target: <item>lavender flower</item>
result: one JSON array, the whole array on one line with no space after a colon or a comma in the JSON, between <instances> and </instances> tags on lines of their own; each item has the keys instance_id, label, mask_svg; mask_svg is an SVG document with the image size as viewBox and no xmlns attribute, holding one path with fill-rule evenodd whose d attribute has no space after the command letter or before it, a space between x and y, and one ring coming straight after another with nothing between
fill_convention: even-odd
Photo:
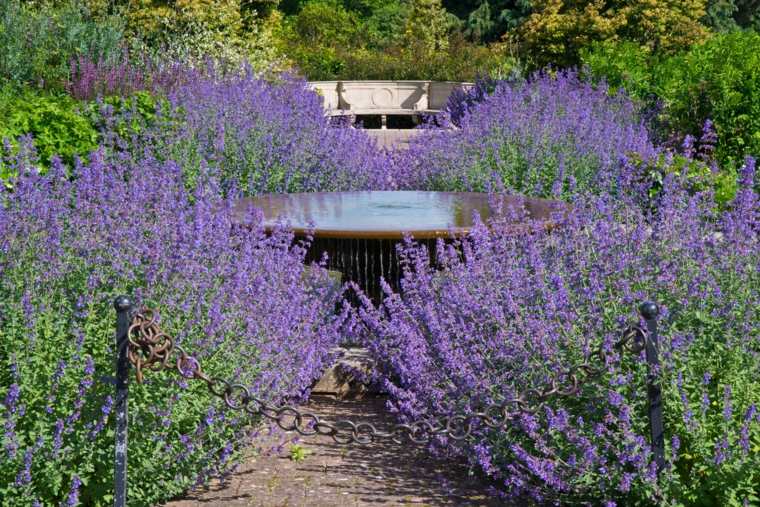
<instances>
[{"instance_id":1,"label":"lavender flower","mask_svg":"<svg viewBox=\"0 0 760 507\"><path fill-rule=\"evenodd\" d=\"M5 397L4 403L5 407L10 413L15 413L17 404L20 398L20 386L15 382L11 384Z\"/></svg>"},{"instance_id":2,"label":"lavender flower","mask_svg":"<svg viewBox=\"0 0 760 507\"><path fill-rule=\"evenodd\" d=\"M72 479L68 495L65 504L68 507L73 507L79 504L79 490L82 485L82 483L78 475L75 474Z\"/></svg>"},{"instance_id":3,"label":"lavender flower","mask_svg":"<svg viewBox=\"0 0 760 507\"><path fill-rule=\"evenodd\" d=\"M33 454L33 449L28 447L24 453L23 465L23 469L19 471L16 477L15 484L18 488L31 482L32 478L31 474L31 470Z\"/></svg>"}]
</instances>

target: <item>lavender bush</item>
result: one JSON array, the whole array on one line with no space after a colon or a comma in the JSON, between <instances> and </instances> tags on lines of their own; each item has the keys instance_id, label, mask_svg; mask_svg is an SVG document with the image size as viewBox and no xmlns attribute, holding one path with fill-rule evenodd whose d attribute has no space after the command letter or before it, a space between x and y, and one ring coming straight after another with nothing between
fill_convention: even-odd
<instances>
[{"instance_id":1,"label":"lavender bush","mask_svg":"<svg viewBox=\"0 0 760 507\"><path fill-rule=\"evenodd\" d=\"M379 309L366 300L359 315L370 330L366 343L378 358L393 409L404 420L415 420L438 414L470 413L489 403L547 388L554 381L566 387L574 374L583 377L579 365L601 346L608 355L600 379L582 383L578 396L552 398L536 415L518 409L505 432L482 428L464 444L438 439L437 450L465 456L498 484L502 494L514 500L564 504L582 502L633 505L749 505L760 498L760 224L760 201L753 189L754 161L749 158L742 170L740 190L729 211L716 212L710 193L689 194L672 174L663 183L656 215L610 194L575 201L573 210L552 233L537 225L532 234L514 235L508 227L515 211L505 210L487 226L481 225L460 245L462 253L438 243L438 271L429 267L429 252L410 241L402 250L405 268L401 294L389 293ZM649 298L661 304L661 369L658 377L663 387L667 464L658 483L649 442L646 409L646 364L642 354L621 353L613 346L636 315L637 304Z\"/></svg>"},{"instance_id":2,"label":"lavender bush","mask_svg":"<svg viewBox=\"0 0 760 507\"><path fill-rule=\"evenodd\" d=\"M149 85L146 81L145 69L130 60L128 52L124 51L120 57L107 60L102 57L95 59L85 55L79 55L69 62L70 76L66 84L66 91L73 97L79 100L93 100L101 96L127 96L137 91L146 89Z\"/></svg>"},{"instance_id":3,"label":"lavender bush","mask_svg":"<svg viewBox=\"0 0 760 507\"><path fill-rule=\"evenodd\" d=\"M106 97L127 97L137 92L145 90L157 95L164 95L203 76L216 75L217 71L213 61L209 60L208 65L204 67L192 68L183 62L157 58L124 50L120 55L112 55L107 59L101 57L97 58L87 55L79 55L69 62L69 78L66 83L66 91L77 100L92 101Z\"/></svg>"},{"instance_id":4,"label":"lavender bush","mask_svg":"<svg viewBox=\"0 0 760 507\"><path fill-rule=\"evenodd\" d=\"M622 94L610 98L605 85L594 86L581 80L573 72L560 72L556 76L538 75L527 81L499 82L488 97L478 97L479 102L455 109L461 129L420 137L413 141L410 150L397 156L395 162L395 177L399 186L406 188L424 188L446 190L485 190L500 188L536 196L567 196L589 188L606 188L617 185L616 181L600 181L601 177L613 175L623 157L635 153L644 160L652 158L657 152L644 125L640 122L635 104Z\"/></svg>"},{"instance_id":5,"label":"lavender bush","mask_svg":"<svg viewBox=\"0 0 760 507\"><path fill-rule=\"evenodd\" d=\"M473 86L469 89L455 88L449 97L442 111L451 123L457 127L461 127L461 121L465 115L472 111L475 106L485 100L495 88L500 81L487 76L483 77L481 76L476 79Z\"/></svg>"},{"instance_id":6,"label":"lavender bush","mask_svg":"<svg viewBox=\"0 0 760 507\"><path fill-rule=\"evenodd\" d=\"M221 77L212 72L176 89L169 97L175 116L181 119L181 126L163 141L162 156L177 161L183 168L190 183L201 172L208 170L219 177L226 189L236 188L244 193L318 191L392 188L395 184L388 170L385 158L363 131L346 126L334 127L325 116L320 97L308 89L305 82L284 76L280 81L272 83L257 77L249 71L239 75Z\"/></svg>"},{"instance_id":7,"label":"lavender bush","mask_svg":"<svg viewBox=\"0 0 760 507\"><path fill-rule=\"evenodd\" d=\"M9 190L0 190L0 426L0 495L3 505L107 504L112 498L113 431L112 426L113 388L98 379L113 372L114 313L111 302L120 293L132 294L141 303L159 308L163 327L188 351L197 356L209 374L241 382L270 401L301 397L325 365L328 349L337 342L341 315L333 315L337 296L330 295L325 270L303 267L303 250L285 230L267 237L260 226L261 217L252 209L248 227L233 226L230 201L221 199L217 181L201 173L193 195L185 190L179 165L150 158L110 157L102 150L92 153L90 165L78 164L69 176L57 159L44 177L27 164L34 158L27 155L3 162L20 175ZM130 505L153 505L213 476L230 471L239 450L256 430L256 421L224 408L202 385L186 382L171 373L149 372L146 384L130 386Z\"/></svg>"}]
</instances>

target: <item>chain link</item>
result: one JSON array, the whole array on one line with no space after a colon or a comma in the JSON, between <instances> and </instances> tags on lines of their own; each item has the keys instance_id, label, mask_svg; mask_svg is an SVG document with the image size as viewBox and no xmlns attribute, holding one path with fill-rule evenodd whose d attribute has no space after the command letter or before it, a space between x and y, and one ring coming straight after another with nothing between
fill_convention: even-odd
<instances>
[{"instance_id":1,"label":"chain link","mask_svg":"<svg viewBox=\"0 0 760 507\"><path fill-rule=\"evenodd\" d=\"M570 385L562 387L555 378L544 389L531 389L513 398L488 405L468 415L441 416L409 423L393 424L388 432L379 431L374 425L366 422L356 423L345 419L330 423L309 412L303 412L290 405L272 406L252 394L245 385L210 376L203 372L200 362L174 343L174 339L158 327L156 311L143 309L134 314L128 332L128 359L136 371L136 381L142 384L146 370L174 369L184 378L204 381L212 395L221 398L229 408L244 411L253 416L261 416L275 423L283 430L306 436L318 435L329 436L338 444L367 444L382 439L389 439L400 444L408 441L418 444L428 444L435 436L444 436L460 442L468 438L479 425L492 429L504 428L520 414L537 414L553 396L578 396L586 382L601 376L607 365L607 354L603 346L588 356L582 364L564 375ZM613 347L638 354L646 347L647 333L638 325L631 325Z\"/></svg>"}]
</instances>

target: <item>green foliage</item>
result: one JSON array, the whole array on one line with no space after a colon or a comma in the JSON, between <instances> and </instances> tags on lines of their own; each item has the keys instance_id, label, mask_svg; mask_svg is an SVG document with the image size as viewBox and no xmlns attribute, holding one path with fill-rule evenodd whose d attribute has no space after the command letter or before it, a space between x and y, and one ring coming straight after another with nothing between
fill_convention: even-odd
<instances>
[{"instance_id":1,"label":"green foliage","mask_svg":"<svg viewBox=\"0 0 760 507\"><path fill-rule=\"evenodd\" d=\"M287 35L298 38L304 45L323 44L328 41L334 46L344 46L352 42L357 35L357 25L358 21L354 13L347 10L336 0L318 0L310 2L295 16L291 19L289 25L292 31Z\"/></svg>"},{"instance_id":2,"label":"green foliage","mask_svg":"<svg viewBox=\"0 0 760 507\"><path fill-rule=\"evenodd\" d=\"M735 0L737 8L734 18L739 26L745 28L752 28L760 32L760 0Z\"/></svg>"},{"instance_id":3,"label":"green foliage","mask_svg":"<svg viewBox=\"0 0 760 507\"><path fill-rule=\"evenodd\" d=\"M714 155L723 167L738 167L746 155L760 156L760 34L750 30L719 34L681 54L670 57L652 56L649 51L632 43L598 43L582 53L582 59L596 79L604 79L614 87L624 87L629 94L653 106L660 101L661 109L657 121L665 138L682 139L688 134L699 139L705 120L712 120L719 139Z\"/></svg>"},{"instance_id":4,"label":"green foliage","mask_svg":"<svg viewBox=\"0 0 760 507\"><path fill-rule=\"evenodd\" d=\"M409 13L407 5L399 0L392 0L384 3L372 12L367 18L363 19L361 31L366 42L367 47L381 49L392 45L400 40L400 36L404 33L404 29Z\"/></svg>"},{"instance_id":5,"label":"green foliage","mask_svg":"<svg viewBox=\"0 0 760 507\"><path fill-rule=\"evenodd\" d=\"M289 449L290 459L295 462L300 462L306 459L311 453L311 451L302 446L298 444L292 444Z\"/></svg>"},{"instance_id":6,"label":"green foliage","mask_svg":"<svg viewBox=\"0 0 760 507\"><path fill-rule=\"evenodd\" d=\"M578 63L580 51L595 41L618 40L634 41L654 51L668 53L676 52L704 39L708 31L699 21L705 14L705 0L617 0L612 2L571 0L537 0L532 3L534 11L519 28L516 37L526 61L534 68L542 68L547 65L571 66Z\"/></svg>"},{"instance_id":7,"label":"green foliage","mask_svg":"<svg viewBox=\"0 0 760 507\"><path fill-rule=\"evenodd\" d=\"M54 88L62 86L68 77L70 60L77 55L87 55L108 60L121 54L122 24L118 17L106 17L95 21L84 4L71 0L56 6L38 7L33 4L25 4L17 0L3 0L0 4L0 82L7 81L17 84L22 83Z\"/></svg>"},{"instance_id":8,"label":"green foliage","mask_svg":"<svg viewBox=\"0 0 760 507\"><path fill-rule=\"evenodd\" d=\"M4 118L4 122L0 125L0 138L8 138L13 144L21 135L31 135L34 139L34 145L39 155L43 167L47 167L54 155L60 156L65 163L72 163L76 155L84 156L97 147L98 133L81 109L78 103L66 95L59 93L43 93L30 89L19 91L6 87L0 95L0 117Z\"/></svg>"},{"instance_id":9,"label":"green foliage","mask_svg":"<svg viewBox=\"0 0 760 507\"><path fill-rule=\"evenodd\" d=\"M706 25L717 31L728 31L740 28L753 28L760 31L760 1L756 0L708 0L706 17L703 21Z\"/></svg>"},{"instance_id":10,"label":"green foliage","mask_svg":"<svg viewBox=\"0 0 760 507\"><path fill-rule=\"evenodd\" d=\"M411 7L404 31L404 43L416 45L429 53L447 49L449 36L458 21L456 17L449 14L443 7L440 0L410 0Z\"/></svg>"},{"instance_id":11,"label":"green foliage","mask_svg":"<svg viewBox=\"0 0 760 507\"><path fill-rule=\"evenodd\" d=\"M724 318L713 316L707 302L704 311L689 311L680 316L675 331L693 338L688 354L674 354L674 369L664 380L663 391L665 422L668 433L680 437L680 447L673 471L667 474L668 495L681 500L681 504L699 506L724 505L737 506L758 504L760 489L760 432L749 430L746 444L740 444L740 435L734 430L747 425L748 408L760 398L760 384L757 380L758 367L756 349L745 350L740 346L733 330L728 330ZM731 292L738 302L744 297L753 297L752 292L757 285L739 283L736 273L727 272L716 274L721 282L721 291ZM719 467L713 466L720 454L720 444L725 441L731 450L725 463ZM730 320L741 322L757 316L737 310ZM741 453L742 445L748 445L744 457L736 458ZM695 273L699 266L692 266ZM730 394L728 403L726 393Z\"/></svg>"},{"instance_id":12,"label":"green foliage","mask_svg":"<svg viewBox=\"0 0 760 507\"><path fill-rule=\"evenodd\" d=\"M241 0L241 12L247 15L256 15L262 18L267 18L276 10L279 4L279 0Z\"/></svg>"},{"instance_id":13,"label":"green foliage","mask_svg":"<svg viewBox=\"0 0 760 507\"><path fill-rule=\"evenodd\" d=\"M49 168L52 157L58 155L64 164L71 166L74 162L75 157L84 157L97 148L102 139L101 132L108 132L108 136L118 138L123 148L144 133L161 119L161 111L168 106L166 99L154 96L144 90L129 97L106 97L101 102L79 103L62 93L46 93L30 88L19 90L7 86L0 90L0 116L6 119L0 126L0 140L6 139L12 152L17 152L20 147L18 140L21 136L32 136L39 166L44 170ZM5 180L12 176L7 168L0 168L0 179ZM172 125L166 122L165 126L168 130Z\"/></svg>"},{"instance_id":14,"label":"green foliage","mask_svg":"<svg viewBox=\"0 0 760 507\"><path fill-rule=\"evenodd\" d=\"M483 46L470 43L457 33L452 33L454 19L437 4L409 4L396 0L380 4L370 1L311 0L294 16L286 17L276 37L281 52L286 53L297 69L310 80L359 79L396 79L474 80L478 75L509 72L514 64L506 55L502 45ZM437 28L426 21L428 14L441 22Z\"/></svg>"},{"instance_id":15,"label":"green foliage","mask_svg":"<svg viewBox=\"0 0 760 507\"><path fill-rule=\"evenodd\" d=\"M469 14L466 24L465 34L473 40L477 42L483 41L491 37L496 28L496 23L492 18L489 0L485 0L478 8Z\"/></svg>"},{"instance_id":16,"label":"green foliage","mask_svg":"<svg viewBox=\"0 0 760 507\"><path fill-rule=\"evenodd\" d=\"M122 6L123 14L127 20L130 45L164 59L186 62L195 66L202 65L209 59L237 70L245 60L258 72L277 66L280 59L271 40L271 31L269 25L256 16L255 9L259 2L240 0L137 0Z\"/></svg>"},{"instance_id":17,"label":"green foliage","mask_svg":"<svg viewBox=\"0 0 760 507\"><path fill-rule=\"evenodd\" d=\"M703 20L704 24L714 30L721 32L736 29L738 26L733 16L738 10L734 0L709 0L707 5L706 14Z\"/></svg>"},{"instance_id":18,"label":"green foliage","mask_svg":"<svg viewBox=\"0 0 760 507\"><path fill-rule=\"evenodd\" d=\"M656 93L663 100L666 123L672 131L698 136L703 122L707 119L713 120L718 137L716 156L722 163L738 166L746 155L760 156L760 34L752 31L721 34L681 55L666 60L655 66Z\"/></svg>"},{"instance_id":19,"label":"green foliage","mask_svg":"<svg viewBox=\"0 0 760 507\"><path fill-rule=\"evenodd\" d=\"M168 101L165 97L153 95L146 91L139 91L128 97L114 96L106 97L98 101L83 104L82 109L88 120L99 132L100 141L110 149L115 150L135 152L137 142L145 142L144 136L158 129L162 130L162 138L154 141L158 143L165 139L170 139L179 124L178 119L168 113L170 108Z\"/></svg>"},{"instance_id":20,"label":"green foliage","mask_svg":"<svg viewBox=\"0 0 760 507\"><path fill-rule=\"evenodd\" d=\"M738 180L736 170L730 167L722 170L710 167L707 163L680 155L669 157L661 154L656 160L642 161L640 157L632 154L632 162L639 167L644 167L643 173L653 184L649 192L650 198L654 198L661 192L663 183L666 177L671 174L679 177L684 176L684 185L693 193L709 190L714 191L714 201L721 209L726 207L735 199L738 189Z\"/></svg>"},{"instance_id":21,"label":"green foliage","mask_svg":"<svg viewBox=\"0 0 760 507\"><path fill-rule=\"evenodd\" d=\"M291 56L302 73L312 80L328 80L345 79L368 80L386 79L393 80L430 80L472 81L482 75L507 75L517 66L517 62L506 55L502 47L497 45L489 46L475 45L458 37L451 40L446 51L436 51L421 58L427 49L419 46L390 46L381 51L368 48L324 48L320 50L302 47Z\"/></svg>"},{"instance_id":22,"label":"green foliage","mask_svg":"<svg viewBox=\"0 0 760 507\"><path fill-rule=\"evenodd\" d=\"M487 42L491 42L499 38L506 32L519 26L532 11L533 0L444 0L443 4L446 9L458 17L467 20L467 24L470 28L475 20L484 25L491 25L483 40Z\"/></svg>"},{"instance_id":23,"label":"green foliage","mask_svg":"<svg viewBox=\"0 0 760 507\"><path fill-rule=\"evenodd\" d=\"M592 77L598 80L603 80L610 86L613 93L620 88L624 88L630 96L641 99L649 98L653 92L652 56L650 51L636 43L627 41L618 42L606 41L599 41L580 51L581 62L591 71Z\"/></svg>"}]
</instances>

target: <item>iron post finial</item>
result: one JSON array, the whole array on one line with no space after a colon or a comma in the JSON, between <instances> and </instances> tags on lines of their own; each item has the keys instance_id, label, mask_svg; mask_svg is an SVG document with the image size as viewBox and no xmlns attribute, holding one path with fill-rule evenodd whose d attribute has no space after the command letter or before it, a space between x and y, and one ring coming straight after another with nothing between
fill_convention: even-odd
<instances>
[{"instance_id":1,"label":"iron post finial","mask_svg":"<svg viewBox=\"0 0 760 507\"><path fill-rule=\"evenodd\" d=\"M657 317L659 313L659 308L657 304L651 301L647 301L640 305L639 310L640 314L646 319L651 320Z\"/></svg>"},{"instance_id":2,"label":"iron post finial","mask_svg":"<svg viewBox=\"0 0 760 507\"><path fill-rule=\"evenodd\" d=\"M114 303L114 307L117 312L123 312L128 310L132 305L131 299L125 295L120 295L115 299Z\"/></svg>"}]
</instances>

